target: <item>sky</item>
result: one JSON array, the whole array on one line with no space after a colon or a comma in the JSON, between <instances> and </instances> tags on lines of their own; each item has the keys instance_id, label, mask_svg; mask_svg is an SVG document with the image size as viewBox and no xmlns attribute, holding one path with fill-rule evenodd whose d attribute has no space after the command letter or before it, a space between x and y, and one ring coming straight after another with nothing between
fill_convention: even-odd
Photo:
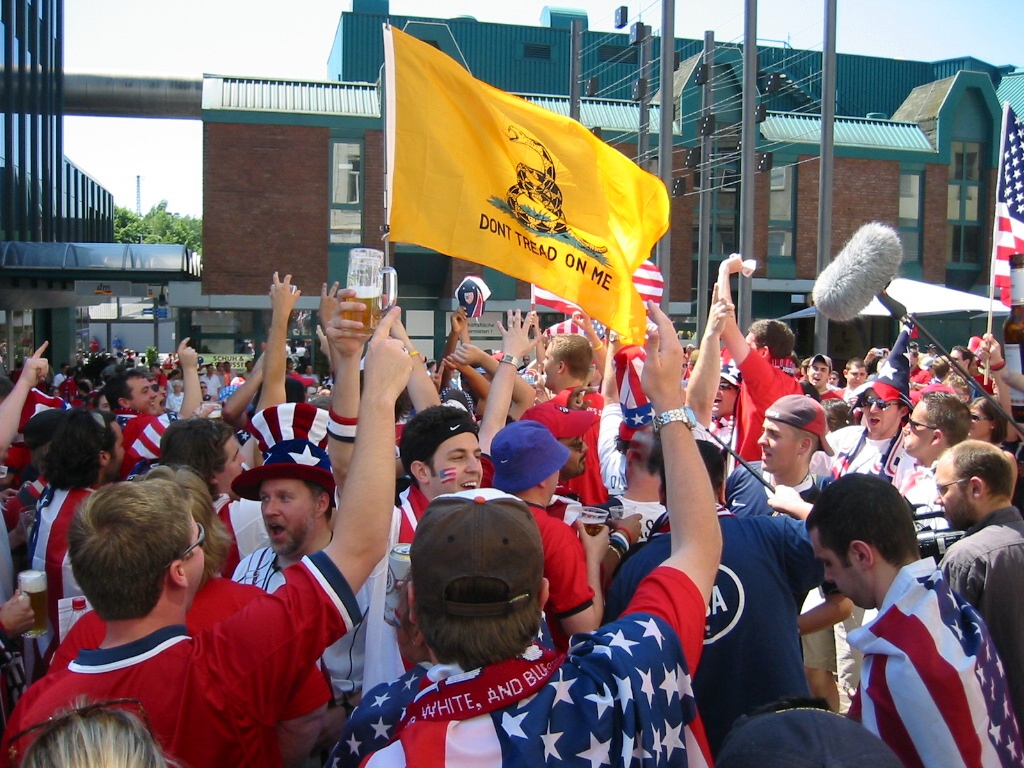
<instances>
[{"instance_id":1,"label":"sky","mask_svg":"<svg viewBox=\"0 0 1024 768\"><path fill-rule=\"evenodd\" d=\"M326 80L327 61L341 11L351 10L351 0L292 0L285 12L279 0L176 0L175 4L154 0L65 0L65 71L74 73L159 75L198 78L205 74ZM837 15L837 51L844 53L928 61L973 56L994 65L1013 64L1024 68L1024 15L1017 0L839 0ZM65 156L114 194L115 204L135 210L139 176L143 214L163 199L172 213L202 216L202 134L200 121L69 117L65 119ZM759 0L757 26L759 42L821 50L823 37L824 0ZM475 0L390 0L391 14L447 18L470 15L481 21L538 26L545 3L528 0L506 3ZM677 0L675 36L702 40L705 30L714 31L718 42L741 42L744 23L744 0L718 0L714 3ZM552 6L587 10L590 31L614 31L613 12L622 0L560 0ZM640 18L660 33L661 1L650 1L628 4L631 22Z\"/></svg>"}]
</instances>

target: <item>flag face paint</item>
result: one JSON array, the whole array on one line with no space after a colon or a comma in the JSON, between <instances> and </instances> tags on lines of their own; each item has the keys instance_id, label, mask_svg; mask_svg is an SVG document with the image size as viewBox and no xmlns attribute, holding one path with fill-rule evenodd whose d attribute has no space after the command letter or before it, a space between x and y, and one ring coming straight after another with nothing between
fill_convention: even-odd
<instances>
[{"instance_id":1,"label":"flag face paint","mask_svg":"<svg viewBox=\"0 0 1024 768\"><path fill-rule=\"evenodd\" d=\"M645 308L631 278L669 225L669 200L664 184L576 122L475 80L463 67L433 47L395 29L385 27L386 113L388 158L388 213L391 240L411 243L483 264L552 292L579 307L630 341L642 342L646 326Z\"/></svg>"},{"instance_id":2,"label":"flag face paint","mask_svg":"<svg viewBox=\"0 0 1024 768\"><path fill-rule=\"evenodd\" d=\"M457 475L457 467L445 467L440 470L439 476L443 483L455 482Z\"/></svg>"}]
</instances>

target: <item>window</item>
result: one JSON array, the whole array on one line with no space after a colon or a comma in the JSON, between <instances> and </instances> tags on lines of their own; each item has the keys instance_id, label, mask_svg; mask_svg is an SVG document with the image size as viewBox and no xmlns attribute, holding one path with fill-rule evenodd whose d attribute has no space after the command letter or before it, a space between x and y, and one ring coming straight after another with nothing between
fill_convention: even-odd
<instances>
[{"instance_id":1,"label":"window","mask_svg":"<svg viewBox=\"0 0 1024 768\"><path fill-rule=\"evenodd\" d=\"M976 142L956 142L952 143L952 162L947 190L947 262L954 263L981 264L981 249L983 238L981 226L981 214L983 209L980 158L982 145Z\"/></svg>"},{"instance_id":2,"label":"window","mask_svg":"<svg viewBox=\"0 0 1024 768\"><path fill-rule=\"evenodd\" d=\"M358 244L362 241L361 212L361 144L354 142L334 141L331 147L332 166L331 175L330 228L330 244Z\"/></svg>"},{"instance_id":3,"label":"window","mask_svg":"<svg viewBox=\"0 0 1024 768\"><path fill-rule=\"evenodd\" d=\"M905 262L921 262L922 202L922 193L923 175L919 172L902 172L900 176L899 189L898 223L900 237L903 245Z\"/></svg>"},{"instance_id":4,"label":"window","mask_svg":"<svg viewBox=\"0 0 1024 768\"><path fill-rule=\"evenodd\" d=\"M551 59L551 46L546 44L524 43L522 56L524 59L539 60L544 60L546 61Z\"/></svg>"},{"instance_id":5,"label":"window","mask_svg":"<svg viewBox=\"0 0 1024 768\"><path fill-rule=\"evenodd\" d=\"M792 258L794 254L793 238L795 226L794 217L794 194L795 188L794 177L795 173L794 166L773 167L770 173L769 223L768 238L768 258Z\"/></svg>"},{"instance_id":6,"label":"window","mask_svg":"<svg viewBox=\"0 0 1024 768\"><path fill-rule=\"evenodd\" d=\"M639 61L638 57L637 46L600 45L598 49L598 56L599 62L604 63L630 64L637 65Z\"/></svg>"}]
</instances>

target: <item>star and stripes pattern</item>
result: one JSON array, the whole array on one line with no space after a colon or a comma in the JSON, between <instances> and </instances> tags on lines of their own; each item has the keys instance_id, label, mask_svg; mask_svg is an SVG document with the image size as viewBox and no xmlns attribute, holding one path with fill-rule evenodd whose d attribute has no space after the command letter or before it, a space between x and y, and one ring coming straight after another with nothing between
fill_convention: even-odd
<instances>
[{"instance_id":1,"label":"star and stripes pattern","mask_svg":"<svg viewBox=\"0 0 1024 768\"><path fill-rule=\"evenodd\" d=\"M415 764L435 768L538 766L674 766L696 768L710 765L710 759L700 747L699 723L687 665L675 633L662 619L648 614L630 614L590 635L577 635L567 658L537 693L490 714L441 723L416 723L402 735L417 729ZM405 705L421 693L422 673L416 672L369 692L345 730L327 765L338 768L360 765L369 754L368 768L407 765L403 742L391 741Z\"/></svg>"},{"instance_id":2,"label":"star and stripes pattern","mask_svg":"<svg viewBox=\"0 0 1024 768\"><path fill-rule=\"evenodd\" d=\"M651 260L645 260L633 275L633 282L643 302L651 301L660 302L664 292L664 279L660 270ZM540 288L535 285L531 285L531 303L552 309L567 315L582 311L578 305L571 303L554 293Z\"/></svg>"},{"instance_id":3,"label":"star and stripes pattern","mask_svg":"<svg viewBox=\"0 0 1024 768\"><path fill-rule=\"evenodd\" d=\"M646 357L645 348L637 346L628 346L616 353L614 360L615 372L624 424L628 429L636 430L653 421L654 409L642 389L641 379Z\"/></svg>"},{"instance_id":4,"label":"star and stripes pattern","mask_svg":"<svg viewBox=\"0 0 1024 768\"><path fill-rule=\"evenodd\" d=\"M1002 302L1009 307L1012 298L1023 298L1010 296L1010 257L1016 253L1024 253L1024 127L1007 102L1004 108L1001 136L1001 147L996 200L992 263L992 273L995 287L999 289Z\"/></svg>"},{"instance_id":5,"label":"star and stripes pattern","mask_svg":"<svg viewBox=\"0 0 1024 768\"><path fill-rule=\"evenodd\" d=\"M32 388L29 392L19 418L18 433L23 432L26 424L35 415L46 410L53 409L69 410L72 406L60 397L49 395L36 388Z\"/></svg>"},{"instance_id":6,"label":"star and stripes pattern","mask_svg":"<svg viewBox=\"0 0 1024 768\"><path fill-rule=\"evenodd\" d=\"M260 450L265 453L275 444L292 440L304 440L326 450L328 441L328 428L329 416L328 411L305 403L288 403L261 410L252 417L249 427L250 432L257 439Z\"/></svg>"},{"instance_id":7,"label":"star and stripes pattern","mask_svg":"<svg viewBox=\"0 0 1024 768\"><path fill-rule=\"evenodd\" d=\"M861 688L850 714L881 737L906 766L941 766L945 768L964 766L1021 766L1024 756L1020 733L1013 713L1003 667L979 612L952 591L930 558L903 567L894 582L876 621L849 634L850 644L865 654Z\"/></svg>"}]
</instances>

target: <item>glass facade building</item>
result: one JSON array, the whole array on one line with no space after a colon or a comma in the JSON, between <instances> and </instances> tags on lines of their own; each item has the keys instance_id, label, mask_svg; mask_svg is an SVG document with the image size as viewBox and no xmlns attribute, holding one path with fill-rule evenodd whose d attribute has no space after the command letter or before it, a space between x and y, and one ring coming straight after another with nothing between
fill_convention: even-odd
<instances>
[{"instance_id":1,"label":"glass facade building","mask_svg":"<svg viewBox=\"0 0 1024 768\"><path fill-rule=\"evenodd\" d=\"M3 119L0 125L0 240L46 242L69 241L108 241L113 239L113 196L63 157L63 0L0 0L0 90L4 107Z\"/></svg>"}]
</instances>

